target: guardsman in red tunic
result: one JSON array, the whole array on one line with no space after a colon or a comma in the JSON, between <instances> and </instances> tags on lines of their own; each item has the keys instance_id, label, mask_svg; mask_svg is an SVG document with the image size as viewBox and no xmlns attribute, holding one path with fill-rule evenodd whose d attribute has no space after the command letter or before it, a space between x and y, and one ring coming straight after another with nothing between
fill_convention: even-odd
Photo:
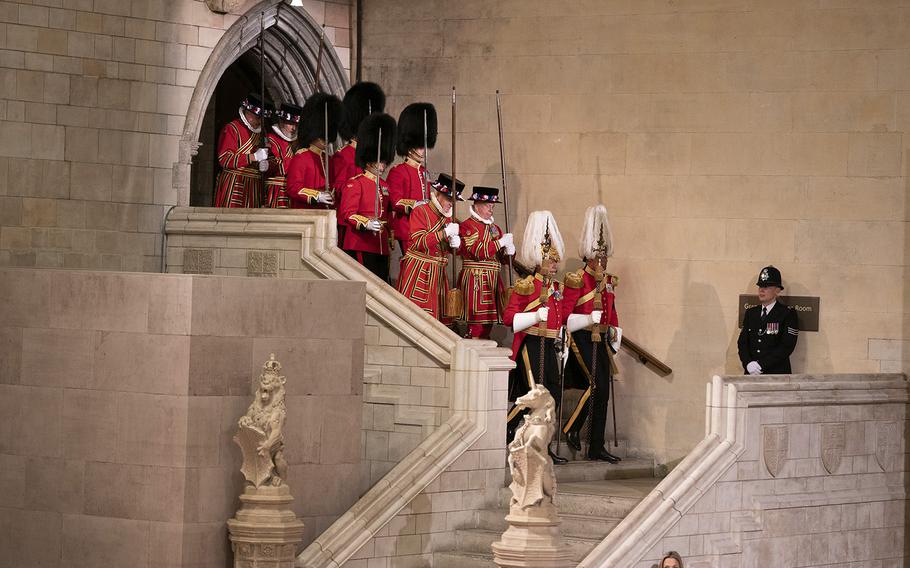
<instances>
[{"instance_id":1,"label":"guardsman in red tunic","mask_svg":"<svg viewBox=\"0 0 910 568\"><path fill-rule=\"evenodd\" d=\"M262 187L259 163L268 159L268 149L260 148L261 132L263 121L267 114L266 106L257 94L251 93L242 101L239 111L239 117L233 120L223 127L219 136L218 147L218 161L221 168L216 180L215 207L250 208L259 207L262 201Z\"/></svg>"},{"instance_id":2,"label":"guardsman in red tunic","mask_svg":"<svg viewBox=\"0 0 910 568\"><path fill-rule=\"evenodd\" d=\"M386 98L384 92L378 84L371 82L358 82L349 88L343 99L343 112L339 127L339 133L345 144L330 157L330 184L333 189L336 202L340 202L341 195L349 179L360 174L362 170L356 164L356 149L358 142L358 129L363 120L372 113L384 113ZM347 225L339 216L338 221L338 239L339 245L343 245Z\"/></svg>"},{"instance_id":3,"label":"guardsman in red tunic","mask_svg":"<svg viewBox=\"0 0 910 568\"><path fill-rule=\"evenodd\" d=\"M302 108L289 103L282 103L280 107L276 112L277 124L272 124L272 130L267 136L270 163L269 176L266 180L266 206L272 208L286 208L290 205L286 193L286 172L294 152L298 126L302 113Z\"/></svg>"},{"instance_id":4,"label":"guardsman in red tunic","mask_svg":"<svg viewBox=\"0 0 910 568\"><path fill-rule=\"evenodd\" d=\"M588 441L588 459L617 463L620 459L607 451L605 445L606 420L613 375L613 356L618 348L621 337L615 305L614 291L619 277L605 272L608 258L612 255L613 241L606 208L601 204L587 209L579 244L579 255L585 262L585 268L566 275L565 286L578 290L578 297L567 320L567 327L571 335L571 347L565 373L566 385L576 385L585 391L563 428L569 443L577 452L582 450L580 434L586 421L590 420L590 437Z\"/></svg>"},{"instance_id":5,"label":"guardsman in red tunic","mask_svg":"<svg viewBox=\"0 0 910 568\"><path fill-rule=\"evenodd\" d=\"M429 200L429 186L430 182L426 168L425 151L434 147L438 135L437 116L434 106L428 103L413 103L404 108L398 119L398 132L397 153L406 160L391 169L387 178L393 211L392 224L394 234L404 255L410 235L409 217L415 205Z\"/></svg>"},{"instance_id":6,"label":"guardsman in red tunic","mask_svg":"<svg viewBox=\"0 0 910 568\"><path fill-rule=\"evenodd\" d=\"M307 100L303 107L301 121L298 128L298 142L300 147L295 153L287 169L287 194L291 208L333 209L335 204L333 193L326 183L328 168L326 153L326 137L333 141L337 135L338 124L342 113L341 101L333 95L322 93L314 93Z\"/></svg>"},{"instance_id":7,"label":"guardsman in red tunic","mask_svg":"<svg viewBox=\"0 0 910 568\"><path fill-rule=\"evenodd\" d=\"M493 220L493 209L498 200L499 188L475 186L472 190L470 216L460 224L462 267L458 282L464 298L464 317L471 338L488 339L494 323L501 323L502 303L504 289L500 276L502 262L515 252L512 234L504 232Z\"/></svg>"},{"instance_id":8,"label":"guardsman in red tunic","mask_svg":"<svg viewBox=\"0 0 910 568\"><path fill-rule=\"evenodd\" d=\"M521 249L516 262L526 266L535 266L535 274L517 281L503 316L504 323L512 326L514 333L512 356L517 365L509 374L509 398L512 402L529 391L536 384L543 384L552 394L558 410L562 393L559 377L560 364L556 342L560 339L566 318L566 307L573 305L577 295L561 287L555 276L564 255L563 240L553 215L548 211L534 211L528 218ZM510 440L520 422L523 412L513 404L508 416L508 436ZM549 452L555 464L568 461Z\"/></svg>"},{"instance_id":9,"label":"guardsman in red tunic","mask_svg":"<svg viewBox=\"0 0 910 568\"><path fill-rule=\"evenodd\" d=\"M373 113L384 113L386 98L382 89L378 84L371 82L358 82L349 88L343 99L343 114L339 127L339 133L345 145L332 155L330 166L330 178L332 187L338 192L343 190L350 178L360 174L362 170L356 164L356 148L358 141L358 130L361 123L366 117ZM336 199L340 197L336 192Z\"/></svg>"},{"instance_id":10,"label":"guardsman in red tunic","mask_svg":"<svg viewBox=\"0 0 910 568\"><path fill-rule=\"evenodd\" d=\"M360 173L349 180L341 195L338 217L346 226L342 249L385 282L389 280L389 260L391 235L389 221L389 203L387 187L381 176L386 166L394 159L395 119L386 114L374 113L362 121L358 131L356 157L357 165L362 168Z\"/></svg>"},{"instance_id":11,"label":"guardsman in red tunic","mask_svg":"<svg viewBox=\"0 0 910 568\"><path fill-rule=\"evenodd\" d=\"M413 208L410 219L410 234L406 253L401 260L397 290L429 314L446 324L451 323L444 313L445 299L450 286L445 271L451 252L460 249L459 223L452 218L453 199L463 200L460 195L464 187L464 183L445 174L440 174L439 179L431 184L430 201Z\"/></svg>"}]
</instances>

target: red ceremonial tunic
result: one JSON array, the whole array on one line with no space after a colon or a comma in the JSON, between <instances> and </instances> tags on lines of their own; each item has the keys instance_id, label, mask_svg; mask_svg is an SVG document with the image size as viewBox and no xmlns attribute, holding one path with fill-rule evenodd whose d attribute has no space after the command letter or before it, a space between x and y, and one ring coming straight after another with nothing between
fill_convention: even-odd
<instances>
[{"instance_id":1,"label":"red ceremonial tunic","mask_svg":"<svg viewBox=\"0 0 910 568\"><path fill-rule=\"evenodd\" d=\"M365 171L350 179L343 190L339 207L339 220L344 222L347 228L342 246L344 250L367 252L389 256L390 252L389 242L391 237L388 221L388 213L389 209L386 183L380 179L381 190L378 202L378 217L377 213L376 177L373 173ZM381 221L382 229L378 234L366 228L367 222L375 218Z\"/></svg>"},{"instance_id":2,"label":"red ceremonial tunic","mask_svg":"<svg viewBox=\"0 0 910 568\"><path fill-rule=\"evenodd\" d=\"M270 167L266 181L266 206L272 208L289 208L289 200L286 194L286 181L287 169L293 156L292 143L286 140L276 132L269 132L267 137Z\"/></svg>"},{"instance_id":3,"label":"red ceremonial tunic","mask_svg":"<svg viewBox=\"0 0 910 568\"><path fill-rule=\"evenodd\" d=\"M250 131L239 117L224 126L220 134L218 144L218 161L221 168L216 180L215 207L250 208L260 207L262 201L262 186L258 163L250 156L259 147L261 134Z\"/></svg>"},{"instance_id":4,"label":"red ceremonial tunic","mask_svg":"<svg viewBox=\"0 0 910 568\"><path fill-rule=\"evenodd\" d=\"M318 193L325 191L325 179L323 157L325 151L312 144L307 148L302 148L296 151L287 168L287 187L286 192L292 208L331 209L331 207L317 202Z\"/></svg>"},{"instance_id":5,"label":"red ceremonial tunic","mask_svg":"<svg viewBox=\"0 0 910 568\"><path fill-rule=\"evenodd\" d=\"M335 189L337 198L339 192L343 191L348 181L355 176L359 175L362 170L356 166L355 160L356 148L356 141L351 141L332 155L330 162L330 180L331 186Z\"/></svg>"},{"instance_id":6,"label":"red ceremonial tunic","mask_svg":"<svg viewBox=\"0 0 910 568\"><path fill-rule=\"evenodd\" d=\"M578 314L591 314L594 309L594 302L597 284L593 271L587 265L582 272L582 286L577 291L578 296L571 313ZM615 293L606 287L601 292L602 317L601 325L609 325L618 328L618 318L615 306ZM615 286L619 279L614 275L608 273L603 276L611 284Z\"/></svg>"},{"instance_id":7,"label":"red ceremonial tunic","mask_svg":"<svg viewBox=\"0 0 910 568\"><path fill-rule=\"evenodd\" d=\"M501 261L498 254L500 248L496 242L502 237L502 229L494 224L487 224L472 215L460 224L460 234L462 242L461 255L463 259L462 269L458 281L463 294L465 311L464 316L467 324L491 324L500 322L502 310L501 301L504 288L500 278Z\"/></svg>"},{"instance_id":8,"label":"red ceremonial tunic","mask_svg":"<svg viewBox=\"0 0 910 568\"><path fill-rule=\"evenodd\" d=\"M563 287L558 281L551 281L550 288L546 302L541 302L541 290L543 286L543 277L538 273L533 276L529 276L517 282L510 297L508 305L503 314L503 323L512 327L515 314L535 312L542 307L549 307L546 330L546 337L557 338L560 329L565 323L579 295L577 290ZM542 333L541 324L536 324L514 335L512 350L512 359L516 360L520 348L527 335L540 336Z\"/></svg>"},{"instance_id":9,"label":"red ceremonial tunic","mask_svg":"<svg viewBox=\"0 0 910 568\"><path fill-rule=\"evenodd\" d=\"M352 178L360 174L362 170L356 166L355 159L357 140L352 140L332 155L329 164L330 180L330 184L335 193L336 204L340 204L344 189L348 181ZM343 246L347 225L339 214L337 221L339 243Z\"/></svg>"},{"instance_id":10,"label":"red ceremonial tunic","mask_svg":"<svg viewBox=\"0 0 910 568\"><path fill-rule=\"evenodd\" d=\"M409 217L417 201L425 199L425 185L428 181L426 171L420 163L407 157L404 162L392 167L387 177L392 210L392 226L395 238L406 243L408 242L410 233Z\"/></svg>"},{"instance_id":11,"label":"red ceremonial tunic","mask_svg":"<svg viewBox=\"0 0 910 568\"><path fill-rule=\"evenodd\" d=\"M397 290L435 318L444 322L448 320L443 313L445 298L449 288L445 270L451 250L444 232L444 226L453 220L441 213L432 201L415 207L410 218L410 232L406 254L401 259Z\"/></svg>"}]
</instances>

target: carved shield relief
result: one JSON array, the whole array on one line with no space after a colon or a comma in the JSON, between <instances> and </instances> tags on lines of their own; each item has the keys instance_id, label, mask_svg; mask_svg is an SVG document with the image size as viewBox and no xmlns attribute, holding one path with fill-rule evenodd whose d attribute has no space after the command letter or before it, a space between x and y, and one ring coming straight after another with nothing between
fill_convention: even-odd
<instances>
[{"instance_id":1,"label":"carved shield relief","mask_svg":"<svg viewBox=\"0 0 910 568\"><path fill-rule=\"evenodd\" d=\"M883 471L889 471L893 470L897 461L900 457L900 422L881 422L876 425L876 443L875 454L876 460Z\"/></svg>"},{"instance_id":2,"label":"carved shield relief","mask_svg":"<svg viewBox=\"0 0 910 568\"><path fill-rule=\"evenodd\" d=\"M773 426L764 426L762 438L763 456L768 473L773 477L777 476L783 468L789 449L789 434L787 425L775 425Z\"/></svg>"},{"instance_id":3,"label":"carved shield relief","mask_svg":"<svg viewBox=\"0 0 910 568\"><path fill-rule=\"evenodd\" d=\"M822 462L826 470L830 474L834 474L840 465L846 443L844 423L828 423L821 425L821 454Z\"/></svg>"},{"instance_id":4,"label":"carved shield relief","mask_svg":"<svg viewBox=\"0 0 910 568\"><path fill-rule=\"evenodd\" d=\"M260 430L254 427L241 426L234 438L235 443L241 448L243 459L241 471L247 481L255 487L259 487L270 478L273 465L270 455L263 456L258 451L259 446L266 440L266 435Z\"/></svg>"}]
</instances>

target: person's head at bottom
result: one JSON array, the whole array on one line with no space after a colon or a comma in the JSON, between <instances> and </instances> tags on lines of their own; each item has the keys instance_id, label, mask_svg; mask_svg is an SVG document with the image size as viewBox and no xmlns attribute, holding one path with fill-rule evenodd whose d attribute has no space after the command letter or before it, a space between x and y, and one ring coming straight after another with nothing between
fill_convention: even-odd
<instances>
[{"instance_id":1,"label":"person's head at bottom","mask_svg":"<svg viewBox=\"0 0 910 568\"><path fill-rule=\"evenodd\" d=\"M663 558L660 563L658 568L683 568L683 561L680 555L675 551L669 551Z\"/></svg>"}]
</instances>

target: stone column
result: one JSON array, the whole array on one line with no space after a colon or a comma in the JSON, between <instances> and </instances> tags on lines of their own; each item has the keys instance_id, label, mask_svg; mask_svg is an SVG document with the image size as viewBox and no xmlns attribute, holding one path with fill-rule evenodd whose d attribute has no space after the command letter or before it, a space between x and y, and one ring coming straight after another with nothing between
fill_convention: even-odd
<instances>
[{"instance_id":1,"label":"stone column","mask_svg":"<svg viewBox=\"0 0 910 568\"><path fill-rule=\"evenodd\" d=\"M544 506L530 508L524 511L512 507L506 518L510 526L503 534L500 541L493 543L492 549L496 565L502 567L547 567L558 568L574 566L567 546L563 544L558 526L561 522L555 507L551 503Z\"/></svg>"},{"instance_id":2,"label":"stone column","mask_svg":"<svg viewBox=\"0 0 910 568\"><path fill-rule=\"evenodd\" d=\"M293 568L296 558L297 548L303 539L304 525L289 507L293 499L288 486L284 484L277 487L254 487L248 486L240 497L241 507L233 518L227 522L234 558L234 568Z\"/></svg>"}]
</instances>

